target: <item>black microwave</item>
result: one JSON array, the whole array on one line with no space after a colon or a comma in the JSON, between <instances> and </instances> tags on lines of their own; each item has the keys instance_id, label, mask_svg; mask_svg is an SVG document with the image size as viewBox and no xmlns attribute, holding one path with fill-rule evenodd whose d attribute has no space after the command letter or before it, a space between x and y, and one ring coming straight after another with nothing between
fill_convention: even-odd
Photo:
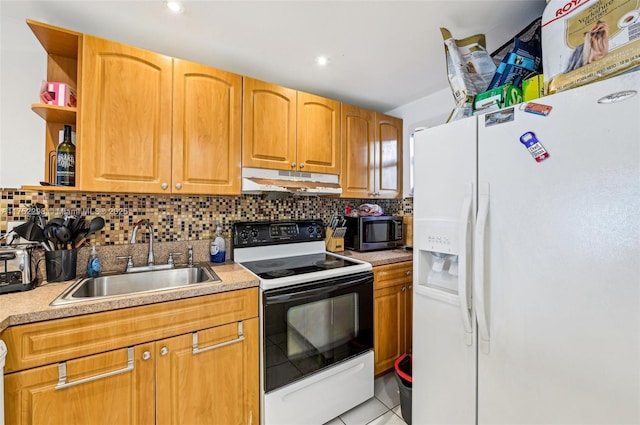
<instances>
[{"instance_id":1,"label":"black microwave","mask_svg":"<svg viewBox=\"0 0 640 425\"><path fill-rule=\"evenodd\" d=\"M357 251L369 251L387 249L397 247L403 245L403 221L401 216L367 216L365 217L345 217L347 221L346 226L347 228L344 239L345 248Z\"/></svg>"}]
</instances>

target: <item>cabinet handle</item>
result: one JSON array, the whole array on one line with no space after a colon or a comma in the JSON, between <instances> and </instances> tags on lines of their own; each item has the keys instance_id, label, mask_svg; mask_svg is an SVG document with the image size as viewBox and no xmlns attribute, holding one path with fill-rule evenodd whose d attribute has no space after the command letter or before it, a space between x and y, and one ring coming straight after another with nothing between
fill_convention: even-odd
<instances>
[{"instance_id":1,"label":"cabinet handle","mask_svg":"<svg viewBox=\"0 0 640 425\"><path fill-rule=\"evenodd\" d=\"M404 292L406 291L406 287L402 287L401 291L402 289L402 292Z\"/></svg>"},{"instance_id":2,"label":"cabinet handle","mask_svg":"<svg viewBox=\"0 0 640 425\"><path fill-rule=\"evenodd\" d=\"M164 181L161 185L161 187L164 191L165 190L168 188L168 184L165 182Z\"/></svg>"},{"instance_id":3,"label":"cabinet handle","mask_svg":"<svg viewBox=\"0 0 640 425\"><path fill-rule=\"evenodd\" d=\"M295 169L297 165L294 161L292 164L291 162L291 168L294 168Z\"/></svg>"},{"instance_id":4,"label":"cabinet handle","mask_svg":"<svg viewBox=\"0 0 640 425\"><path fill-rule=\"evenodd\" d=\"M128 347L128 357L127 366L124 368L89 377L84 378L71 382L66 382L67 376L66 365L66 361L61 363L58 365L59 373L59 379L58 383L55 387L55 390L58 390L81 384L105 378L134 370L134 347Z\"/></svg>"},{"instance_id":5,"label":"cabinet handle","mask_svg":"<svg viewBox=\"0 0 640 425\"><path fill-rule=\"evenodd\" d=\"M142 359L145 360L149 360L151 357L151 353L149 351L145 351L142 356Z\"/></svg>"},{"instance_id":6,"label":"cabinet handle","mask_svg":"<svg viewBox=\"0 0 640 425\"><path fill-rule=\"evenodd\" d=\"M165 346L163 346L160 351L160 355L163 356L167 355L169 353L169 349Z\"/></svg>"},{"instance_id":7,"label":"cabinet handle","mask_svg":"<svg viewBox=\"0 0 640 425\"><path fill-rule=\"evenodd\" d=\"M175 187L177 188L175 189L179 189L178 190L182 188L182 185L179 181L178 183L176 183Z\"/></svg>"},{"instance_id":8,"label":"cabinet handle","mask_svg":"<svg viewBox=\"0 0 640 425\"><path fill-rule=\"evenodd\" d=\"M303 169L305 165L304 163L301 163L299 167L301 169Z\"/></svg>"},{"instance_id":9,"label":"cabinet handle","mask_svg":"<svg viewBox=\"0 0 640 425\"><path fill-rule=\"evenodd\" d=\"M193 338L192 353L197 354L219 348L224 346L243 341L245 338L243 334L243 323L238 321L238 327L237 331L238 337L235 339L227 341L207 347L203 348L198 348L198 332L195 332L192 334Z\"/></svg>"},{"instance_id":10,"label":"cabinet handle","mask_svg":"<svg viewBox=\"0 0 640 425\"><path fill-rule=\"evenodd\" d=\"M411 276L412 272L410 271L406 271L406 276Z\"/></svg>"}]
</instances>

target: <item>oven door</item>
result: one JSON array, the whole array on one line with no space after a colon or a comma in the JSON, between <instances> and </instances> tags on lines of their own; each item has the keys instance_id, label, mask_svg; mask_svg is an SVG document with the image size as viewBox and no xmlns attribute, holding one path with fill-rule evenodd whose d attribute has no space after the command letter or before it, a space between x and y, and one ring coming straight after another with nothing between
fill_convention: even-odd
<instances>
[{"instance_id":1,"label":"oven door","mask_svg":"<svg viewBox=\"0 0 640 425\"><path fill-rule=\"evenodd\" d=\"M373 349L373 272L360 273L270 290L263 291L263 359L265 392L269 392L369 350Z\"/></svg>"}]
</instances>

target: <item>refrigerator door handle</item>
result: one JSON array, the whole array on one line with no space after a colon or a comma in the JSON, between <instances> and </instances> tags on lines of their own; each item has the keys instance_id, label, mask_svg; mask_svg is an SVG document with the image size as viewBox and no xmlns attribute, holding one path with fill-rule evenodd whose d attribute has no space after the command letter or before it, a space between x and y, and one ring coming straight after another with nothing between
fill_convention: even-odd
<instances>
[{"instance_id":1,"label":"refrigerator door handle","mask_svg":"<svg viewBox=\"0 0 640 425\"><path fill-rule=\"evenodd\" d=\"M485 303L485 248L485 234L489 210L489 183L484 183L479 186L478 203L478 210L477 221L475 230L474 251L474 291L473 296L477 319L480 339L479 340L479 348L488 355L490 338Z\"/></svg>"},{"instance_id":2,"label":"refrigerator door handle","mask_svg":"<svg viewBox=\"0 0 640 425\"><path fill-rule=\"evenodd\" d=\"M458 257L458 265L459 269L458 276L458 294L460 302L460 307L465 333L465 342L467 346L471 346L473 342L473 331L471 317L471 312L469 307L470 301L468 290L468 267L469 227L472 219L472 215L473 184L467 184L465 188L465 193L459 221L460 225L459 231L460 245L460 249Z\"/></svg>"}]
</instances>

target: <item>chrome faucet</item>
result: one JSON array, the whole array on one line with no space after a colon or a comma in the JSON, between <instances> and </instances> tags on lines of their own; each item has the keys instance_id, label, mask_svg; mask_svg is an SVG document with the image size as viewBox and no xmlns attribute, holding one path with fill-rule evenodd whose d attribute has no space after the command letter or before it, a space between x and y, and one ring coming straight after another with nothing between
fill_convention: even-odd
<instances>
[{"instance_id":1,"label":"chrome faucet","mask_svg":"<svg viewBox=\"0 0 640 425\"><path fill-rule=\"evenodd\" d=\"M153 227L148 219L142 219L135 223L130 243L134 245L137 241L137 234L138 230L143 223L148 230L149 236L149 246L148 259L147 266L153 266L155 262L154 252L153 250L154 232Z\"/></svg>"}]
</instances>

